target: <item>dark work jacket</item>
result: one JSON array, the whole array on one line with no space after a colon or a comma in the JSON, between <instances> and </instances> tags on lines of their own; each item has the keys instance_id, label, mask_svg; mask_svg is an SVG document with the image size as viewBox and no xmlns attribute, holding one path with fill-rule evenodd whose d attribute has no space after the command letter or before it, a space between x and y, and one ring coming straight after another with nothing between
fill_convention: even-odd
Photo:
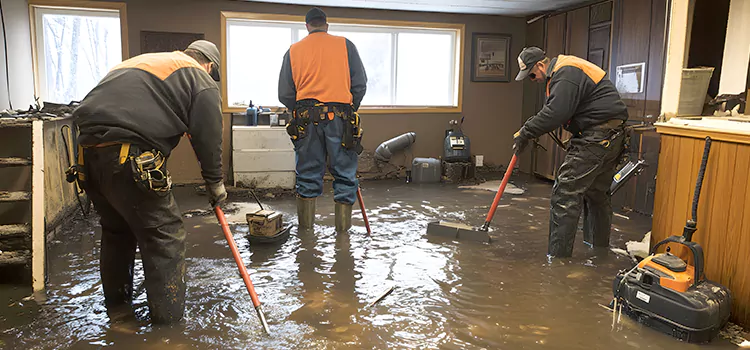
<instances>
[{"instance_id":1,"label":"dark work jacket","mask_svg":"<svg viewBox=\"0 0 750 350\"><path fill-rule=\"evenodd\" d=\"M280 102L290 109L294 108L297 101L308 100L315 100L325 103L351 104L357 110L366 92L367 79L366 72L355 45L347 39L320 31L314 31L298 42L292 45L284 56L278 84L278 97Z\"/></svg>"},{"instance_id":2,"label":"dark work jacket","mask_svg":"<svg viewBox=\"0 0 750 350\"><path fill-rule=\"evenodd\" d=\"M628 120L627 108L613 84L606 76L606 72L590 62L574 56L561 55L551 60L547 72L547 98L544 107L538 113L527 120L521 130L521 135L527 138L536 138L561 126L574 134L614 119Z\"/></svg>"},{"instance_id":3,"label":"dark work jacket","mask_svg":"<svg viewBox=\"0 0 750 350\"><path fill-rule=\"evenodd\" d=\"M80 129L79 142L84 145L93 145L110 142L126 142L155 149L168 156L184 134L188 134L202 170L202 176L208 184L222 181L222 125L221 98L217 84L194 59L181 52L177 52L143 54L125 61L114 67L84 99L74 113L74 120Z\"/></svg>"}]
</instances>

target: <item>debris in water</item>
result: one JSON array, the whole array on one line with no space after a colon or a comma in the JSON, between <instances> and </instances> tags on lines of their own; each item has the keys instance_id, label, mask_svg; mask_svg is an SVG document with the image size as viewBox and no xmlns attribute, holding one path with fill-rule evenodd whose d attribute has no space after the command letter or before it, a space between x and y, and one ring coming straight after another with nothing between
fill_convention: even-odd
<instances>
[{"instance_id":1,"label":"debris in water","mask_svg":"<svg viewBox=\"0 0 750 350\"><path fill-rule=\"evenodd\" d=\"M628 257L630 257L630 256L627 251L619 248L611 248L610 250L614 253L620 255Z\"/></svg>"},{"instance_id":2,"label":"debris in water","mask_svg":"<svg viewBox=\"0 0 750 350\"><path fill-rule=\"evenodd\" d=\"M645 234L641 242L633 241L626 242L626 248L629 254L634 257L638 257L644 259L649 255L650 249L651 231Z\"/></svg>"},{"instance_id":3,"label":"debris in water","mask_svg":"<svg viewBox=\"0 0 750 350\"><path fill-rule=\"evenodd\" d=\"M502 204L504 205L498 205L497 208L503 208L510 207L510 205L506 204Z\"/></svg>"},{"instance_id":4,"label":"debris in water","mask_svg":"<svg viewBox=\"0 0 750 350\"><path fill-rule=\"evenodd\" d=\"M726 326L720 331L719 335L723 338L728 340L735 345L744 348L750 348L750 342L744 336L744 332L743 328L733 323L728 322Z\"/></svg>"},{"instance_id":5,"label":"debris in water","mask_svg":"<svg viewBox=\"0 0 750 350\"><path fill-rule=\"evenodd\" d=\"M211 214L212 214L212 212L208 210L202 209L191 209L193 210L188 210L184 212L183 213L183 217L188 218L189 218L193 216L207 216Z\"/></svg>"},{"instance_id":6,"label":"debris in water","mask_svg":"<svg viewBox=\"0 0 750 350\"><path fill-rule=\"evenodd\" d=\"M586 276L585 272L581 271L577 271L579 272L574 272L568 275L567 274L567 278L574 279L579 279Z\"/></svg>"},{"instance_id":7,"label":"debris in water","mask_svg":"<svg viewBox=\"0 0 750 350\"><path fill-rule=\"evenodd\" d=\"M490 206L486 205L481 205L483 206L475 206L474 209L489 209Z\"/></svg>"},{"instance_id":8,"label":"debris in water","mask_svg":"<svg viewBox=\"0 0 750 350\"><path fill-rule=\"evenodd\" d=\"M631 219L627 216L621 214L615 213L612 214L615 216L626 220L630 220Z\"/></svg>"},{"instance_id":9,"label":"debris in water","mask_svg":"<svg viewBox=\"0 0 750 350\"><path fill-rule=\"evenodd\" d=\"M383 293L375 300L368 305L367 306L368 308L373 306L377 303L379 302L390 294L395 290L395 286L391 286L390 288Z\"/></svg>"},{"instance_id":10,"label":"debris in water","mask_svg":"<svg viewBox=\"0 0 750 350\"><path fill-rule=\"evenodd\" d=\"M267 198L268 198L272 199L276 197L273 193L269 192L270 193L266 193L265 196Z\"/></svg>"},{"instance_id":11,"label":"debris in water","mask_svg":"<svg viewBox=\"0 0 750 350\"><path fill-rule=\"evenodd\" d=\"M25 297L21 300L26 301L30 301L34 300L34 296L32 295Z\"/></svg>"},{"instance_id":12,"label":"debris in water","mask_svg":"<svg viewBox=\"0 0 750 350\"><path fill-rule=\"evenodd\" d=\"M514 197L510 199L516 201L520 201L524 202L528 201L528 199L519 197Z\"/></svg>"},{"instance_id":13,"label":"debris in water","mask_svg":"<svg viewBox=\"0 0 750 350\"><path fill-rule=\"evenodd\" d=\"M534 206L535 209L543 210L547 210L549 209L541 206Z\"/></svg>"}]
</instances>

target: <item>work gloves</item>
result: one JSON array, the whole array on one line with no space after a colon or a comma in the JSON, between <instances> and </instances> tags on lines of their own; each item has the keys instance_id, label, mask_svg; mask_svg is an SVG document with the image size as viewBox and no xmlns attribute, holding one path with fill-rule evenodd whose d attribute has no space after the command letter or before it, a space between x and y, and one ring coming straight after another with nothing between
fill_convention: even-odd
<instances>
[{"instance_id":1,"label":"work gloves","mask_svg":"<svg viewBox=\"0 0 750 350\"><path fill-rule=\"evenodd\" d=\"M209 201L212 207L217 207L227 199L227 193L223 182L219 182L212 184L206 184L206 189L209 197Z\"/></svg>"},{"instance_id":2,"label":"work gloves","mask_svg":"<svg viewBox=\"0 0 750 350\"><path fill-rule=\"evenodd\" d=\"M513 147L514 151L516 154L520 154L525 148L528 144L529 143L529 139L522 135L521 129L514 134L514 143Z\"/></svg>"}]
</instances>

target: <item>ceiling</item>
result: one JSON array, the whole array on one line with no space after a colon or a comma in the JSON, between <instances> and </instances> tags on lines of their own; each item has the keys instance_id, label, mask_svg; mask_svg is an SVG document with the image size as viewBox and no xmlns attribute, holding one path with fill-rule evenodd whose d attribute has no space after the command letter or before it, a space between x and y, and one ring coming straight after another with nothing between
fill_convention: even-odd
<instances>
[{"instance_id":1,"label":"ceiling","mask_svg":"<svg viewBox=\"0 0 750 350\"><path fill-rule=\"evenodd\" d=\"M328 7L342 7L372 9L435 12L492 15L525 16L547 12L568 7L575 4L587 2L587 0L349 0L345 1L339 0L244 0L248 1Z\"/></svg>"}]
</instances>

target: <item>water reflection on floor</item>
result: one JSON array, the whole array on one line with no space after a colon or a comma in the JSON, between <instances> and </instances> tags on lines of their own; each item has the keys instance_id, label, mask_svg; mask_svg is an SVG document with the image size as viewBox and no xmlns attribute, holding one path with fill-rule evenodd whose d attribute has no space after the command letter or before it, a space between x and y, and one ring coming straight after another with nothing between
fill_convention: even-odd
<instances>
[{"instance_id":1,"label":"water reflection on floor","mask_svg":"<svg viewBox=\"0 0 750 350\"><path fill-rule=\"evenodd\" d=\"M184 325L172 328L154 328L148 325L145 292L135 299L137 321L111 323L104 307L98 268L99 228L82 219L57 236L49 248L50 269L48 299L42 304L22 299L29 294L23 287L1 286L0 294L9 304L0 306L0 348L19 349L85 348L194 349L392 349L401 348L482 349L691 349L688 345L635 324L625 317L613 328L611 314L599 305L610 302L612 276L632 263L606 250L588 248L578 239L573 258L549 263L545 259L550 185L533 183L525 195L504 197L493 222L492 244L453 241L424 234L427 223L438 218L480 225L494 194L490 192L462 190L446 185L418 185L387 181L363 183L363 191L374 234L368 238L357 209L354 213L354 228L349 235L336 235L333 229L333 203L330 191L318 200L315 231L293 233L285 243L273 246L251 246L245 237L248 227L234 224L235 238L265 310L273 336L265 336L215 217L198 215L184 219L188 234L188 298ZM624 241L641 238L651 225L649 219L633 214L630 220L615 217L612 244L624 247ZM205 197L197 196L190 186L175 190L182 211L207 207ZM267 201L268 209L284 212L287 220L296 221L294 198ZM243 224L245 212L258 207L252 202L234 202L237 211L227 216L230 223ZM394 292L372 307L366 306L393 285ZM734 348L724 340L716 340L706 348ZM141 284L143 274L137 263L136 286Z\"/></svg>"}]
</instances>

